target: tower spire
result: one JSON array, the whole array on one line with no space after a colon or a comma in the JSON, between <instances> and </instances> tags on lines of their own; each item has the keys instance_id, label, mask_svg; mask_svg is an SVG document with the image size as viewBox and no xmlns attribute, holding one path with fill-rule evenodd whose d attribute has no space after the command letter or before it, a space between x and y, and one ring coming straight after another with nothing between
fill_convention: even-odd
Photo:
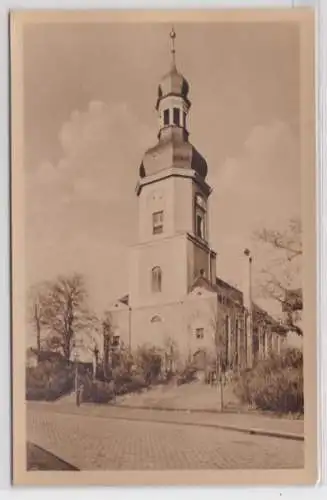
<instances>
[{"instance_id":1,"label":"tower spire","mask_svg":"<svg viewBox=\"0 0 327 500\"><path fill-rule=\"evenodd\" d=\"M176 67L175 50L175 43L176 33L174 27L173 25L170 33L171 43L172 65L173 69L174 68Z\"/></svg>"}]
</instances>

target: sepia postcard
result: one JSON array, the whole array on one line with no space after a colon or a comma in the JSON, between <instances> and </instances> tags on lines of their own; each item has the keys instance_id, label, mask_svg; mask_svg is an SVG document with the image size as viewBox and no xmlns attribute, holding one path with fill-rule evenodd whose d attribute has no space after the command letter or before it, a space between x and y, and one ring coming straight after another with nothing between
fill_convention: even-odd
<instances>
[{"instance_id":1,"label":"sepia postcard","mask_svg":"<svg viewBox=\"0 0 327 500\"><path fill-rule=\"evenodd\" d=\"M10 16L11 66L11 153L13 484L18 485L255 485L315 484L318 478L317 417L316 302L314 17L311 9L248 10L225 11L13 11Z\"/></svg>"}]
</instances>

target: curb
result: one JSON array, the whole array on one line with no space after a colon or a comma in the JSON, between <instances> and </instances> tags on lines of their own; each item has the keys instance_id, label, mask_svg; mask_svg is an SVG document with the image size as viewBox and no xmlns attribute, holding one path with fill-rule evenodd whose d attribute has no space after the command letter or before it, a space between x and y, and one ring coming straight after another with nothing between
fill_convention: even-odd
<instances>
[{"instance_id":1,"label":"curb","mask_svg":"<svg viewBox=\"0 0 327 500\"><path fill-rule=\"evenodd\" d=\"M262 436L276 438L300 441L304 442L305 439L303 434L290 433L279 431L271 431L258 428L249 428L224 424L204 422L182 422L177 420L157 419L141 418L125 415L127 416L103 415L91 415L83 413L79 413L76 410L70 414L86 417L104 418L108 419L142 422L146 422L187 426L200 427L212 428L243 433L245 434ZM54 409L54 413L64 414L68 412L59 412ZM151 409L147 408L135 407L134 409ZM152 408L153 412L157 410ZM126 408L132 408L124 406Z\"/></svg>"},{"instance_id":2,"label":"curb","mask_svg":"<svg viewBox=\"0 0 327 500\"><path fill-rule=\"evenodd\" d=\"M182 422L175 420L171 420L157 419L153 420L147 419L143 419L132 417L126 416L122 417L110 416L106 416L106 418L121 420L134 421L144 422L159 423L179 425L183 425L201 427L213 428L232 431L243 433L251 435L259 435L269 437L285 439L300 441L304 442L304 436L300 434L291 433L276 431L270 431L262 429L251 428L247 428L229 425L220 424L212 423L190 422Z\"/></svg>"}]
</instances>

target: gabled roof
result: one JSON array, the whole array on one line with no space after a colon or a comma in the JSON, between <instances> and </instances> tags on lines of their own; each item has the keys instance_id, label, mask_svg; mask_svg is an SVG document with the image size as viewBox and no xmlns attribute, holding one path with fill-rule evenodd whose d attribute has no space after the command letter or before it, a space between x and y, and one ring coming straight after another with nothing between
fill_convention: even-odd
<instances>
[{"instance_id":1,"label":"gabled roof","mask_svg":"<svg viewBox=\"0 0 327 500\"><path fill-rule=\"evenodd\" d=\"M124 296L119 299L118 298L118 302L120 302L126 305L129 305L129 296L128 294Z\"/></svg>"},{"instance_id":2,"label":"gabled roof","mask_svg":"<svg viewBox=\"0 0 327 500\"><path fill-rule=\"evenodd\" d=\"M200 287L213 292L217 292L217 290L215 286L210 283L208 279L203 276L198 276L200 277L196 278L191 287L190 291L194 290L195 288Z\"/></svg>"},{"instance_id":3,"label":"gabled roof","mask_svg":"<svg viewBox=\"0 0 327 500\"><path fill-rule=\"evenodd\" d=\"M225 281L218 277L216 277L216 285L220 291L222 289L227 291L230 298L236 302L240 305L243 305L243 292L231 285Z\"/></svg>"},{"instance_id":4,"label":"gabled roof","mask_svg":"<svg viewBox=\"0 0 327 500\"><path fill-rule=\"evenodd\" d=\"M254 321L263 321L267 324L271 325L272 329L275 333L284 334L286 334L288 330L288 328L287 328L277 320L270 315L263 309L255 303L253 303L253 316Z\"/></svg>"}]
</instances>

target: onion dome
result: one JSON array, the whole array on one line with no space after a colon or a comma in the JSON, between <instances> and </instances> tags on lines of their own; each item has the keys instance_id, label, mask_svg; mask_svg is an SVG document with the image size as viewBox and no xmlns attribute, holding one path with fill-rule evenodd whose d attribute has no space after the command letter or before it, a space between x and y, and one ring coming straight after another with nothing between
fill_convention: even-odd
<instances>
[{"instance_id":1,"label":"onion dome","mask_svg":"<svg viewBox=\"0 0 327 500\"><path fill-rule=\"evenodd\" d=\"M159 102L164 98L170 95L173 95L182 97L188 102L189 85L187 81L183 75L178 71L176 67L175 56L175 47L174 43L176 36L174 29L169 33L172 41L172 47L171 51L172 55L172 62L170 71L162 77L162 79L158 87L158 98L156 108L158 109Z\"/></svg>"},{"instance_id":2,"label":"onion dome","mask_svg":"<svg viewBox=\"0 0 327 500\"><path fill-rule=\"evenodd\" d=\"M177 71L176 65L173 65L171 69L162 79L159 85L158 90L158 98L156 108L158 107L160 100L170 95L174 95L183 97L188 103L189 84L183 75Z\"/></svg>"},{"instance_id":3,"label":"onion dome","mask_svg":"<svg viewBox=\"0 0 327 500\"><path fill-rule=\"evenodd\" d=\"M207 163L205 159L190 142L185 140L182 129L176 127L167 129L165 137L161 140L153 147L146 151L139 169L139 174L140 178L155 175L162 171L173 167L180 169L192 170L204 180L207 176L208 168Z\"/></svg>"}]
</instances>

